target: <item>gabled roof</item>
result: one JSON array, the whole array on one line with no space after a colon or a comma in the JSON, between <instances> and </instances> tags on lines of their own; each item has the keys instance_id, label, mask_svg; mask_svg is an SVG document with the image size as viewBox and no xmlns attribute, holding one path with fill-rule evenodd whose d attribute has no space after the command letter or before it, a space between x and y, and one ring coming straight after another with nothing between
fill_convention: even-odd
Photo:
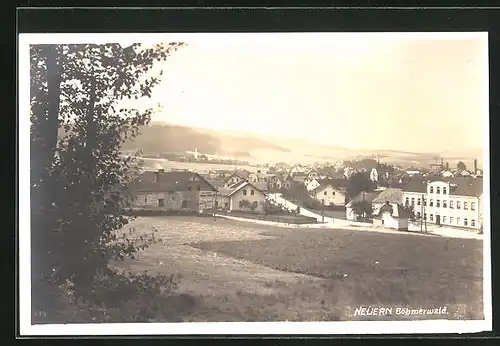
<instances>
[{"instance_id":1,"label":"gabled roof","mask_svg":"<svg viewBox=\"0 0 500 346\"><path fill-rule=\"evenodd\" d=\"M231 192L227 195L230 196L232 195L243 188L248 186L252 187L256 190L260 192L265 195L265 192L259 189L253 184L247 181L243 181L242 183L241 181L238 185L231 188Z\"/></svg>"},{"instance_id":2,"label":"gabled roof","mask_svg":"<svg viewBox=\"0 0 500 346\"><path fill-rule=\"evenodd\" d=\"M347 179L329 178L326 178L322 179L316 179L317 182L321 185L331 185L331 186L336 188L347 187L349 186L349 180Z\"/></svg>"},{"instance_id":3,"label":"gabled roof","mask_svg":"<svg viewBox=\"0 0 500 346\"><path fill-rule=\"evenodd\" d=\"M372 200L372 203L387 203L385 202L394 203L402 203L403 199L402 194L402 189L398 188L388 188L384 190L379 194L379 195Z\"/></svg>"},{"instance_id":4,"label":"gabled roof","mask_svg":"<svg viewBox=\"0 0 500 346\"><path fill-rule=\"evenodd\" d=\"M215 187L212 185L205 179L197 173L186 171L170 171L166 172L162 171L145 171L139 175L139 176L130 186L132 190L139 191L187 191L188 189L199 185L201 190L206 191L216 191ZM158 181L155 180L158 176Z\"/></svg>"},{"instance_id":5,"label":"gabled roof","mask_svg":"<svg viewBox=\"0 0 500 346\"><path fill-rule=\"evenodd\" d=\"M402 204L398 203L384 203L384 204L380 206L374 211L372 215L375 216L381 216L385 213L386 213L390 212L388 210L392 209L392 212L389 214L394 218L409 218L413 215L412 214L411 212L405 210Z\"/></svg>"},{"instance_id":6,"label":"gabled roof","mask_svg":"<svg viewBox=\"0 0 500 346\"><path fill-rule=\"evenodd\" d=\"M371 202L382 192L376 191L378 192L366 192L362 191L357 195L348 203L347 203L346 207L350 207L353 203L359 202L364 200L365 201L369 203L373 203Z\"/></svg>"}]
</instances>

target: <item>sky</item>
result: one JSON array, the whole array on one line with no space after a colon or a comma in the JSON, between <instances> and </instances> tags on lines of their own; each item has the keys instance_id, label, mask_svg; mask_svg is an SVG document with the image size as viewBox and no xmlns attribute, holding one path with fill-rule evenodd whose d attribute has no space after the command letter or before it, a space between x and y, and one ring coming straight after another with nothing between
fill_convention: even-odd
<instances>
[{"instance_id":1,"label":"sky","mask_svg":"<svg viewBox=\"0 0 500 346\"><path fill-rule=\"evenodd\" d=\"M388 36L364 33L359 34L233 35L215 35L186 40L187 46L176 52L160 66L164 71L163 81L156 87L151 100L144 101L144 105L161 104L162 108L152 120L219 130L247 132L308 140L312 142L358 149L382 149L426 152L467 150L483 147L485 116L488 112L487 39L472 35L457 35L449 37L403 34Z\"/></svg>"}]
</instances>

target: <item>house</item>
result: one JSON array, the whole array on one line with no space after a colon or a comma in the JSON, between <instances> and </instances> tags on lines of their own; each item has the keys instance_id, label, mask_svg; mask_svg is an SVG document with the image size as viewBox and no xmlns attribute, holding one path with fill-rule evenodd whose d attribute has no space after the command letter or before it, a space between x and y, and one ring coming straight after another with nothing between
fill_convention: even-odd
<instances>
[{"instance_id":1,"label":"house","mask_svg":"<svg viewBox=\"0 0 500 346\"><path fill-rule=\"evenodd\" d=\"M376 210L388 202L393 204L396 203L402 204L403 200L403 198L402 189L398 188L387 188L381 191L380 191L379 195L375 197L372 201L372 206L373 210Z\"/></svg>"},{"instance_id":2,"label":"house","mask_svg":"<svg viewBox=\"0 0 500 346\"><path fill-rule=\"evenodd\" d=\"M375 210L372 215L373 217L373 227L380 227L401 230L408 230L409 218L412 214L404 209L403 205L396 203L386 202Z\"/></svg>"},{"instance_id":3,"label":"house","mask_svg":"<svg viewBox=\"0 0 500 346\"><path fill-rule=\"evenodd\" d=\"M342 179L340 183L334 179L325 179L323 180L319 180L319 185L310 191L311 196L317 200L322 201L325 205L330 206L337 206L344 207L346 203L347 193L347 187Z\"/></svg>"},{"instance_id":4,"label":"house","mask_svg":"<svg viewBox=\"0 0 500 346\"><path fill-rule=\"evenodd\" d=\"M235 171L226 178L224 179L223 183L223 187L225 188L229 188L230 186L242 181L245 181L249 179L250 174L248 171L244 170L239 170L241 171Z\"/></svg>"},{"instance_id":5,"label":"house","mask_svg":"<svg viewBox=\"0 0 500 346\"><path fill-rule=\"evenodd\" d=\"M126 207L137 209L147 209L171 211L203 211L209 209L213 209L215 197L216 188L205 179L197 173L186 171L176 171L166 172L162 170L156 171L146 171L140 174L138 178L131 184L130 189L132 196L131 200L127 202Z\"/></svg>"},{"instance_id":6,"label":"house","mask_svg":"<svg viewBox=\"0 0 500 346\"><path fill-rule=\"evenodd\" d=\"M371 205L372 205L373 200L380 195L381 191L368 192L362 191L352 199L346 205L346 219L349 220L356 220L358 215L357 216L353 208L353 204L363 201L365 201Z\"/></svg>"},{"instance_id":7,"label":"house","mask_svg":"<svg viewBox=\"0 0 500 346\"><path fill-rule=\"evenodd\" d=\"M333 184L331 185L339 188L346 189L349 183L350 182L346 179L340 178L341 179L335 178L316 178L306 183L306 188L309 192L315 189L322 184Z\"/></svg>"},{"instance_id":8,"label":"house","mask_svg":"<svg viewBox=\"0 0 500 346\"><path fill-rule=\"evenodd\" d=\"M267 175L263 173L262 172L261 170L257 170L257 172L250 173L248 179L251 183L263 183L263 182L267 183Z\"/></svg>"},{"instance_id":9,"label":"house","mask_svg":"<svg viewBox=\"0 0 500 346\"><path fill-rule=\"evenodd\" d=\"M409 206L413 206L416 217L422 217L428 222L438 225L443 225L473 229L481 229L480 215L482 214L483 184L482 178L463 177L451 178L433 177L428 179L422 179L411 181L404 187L403 191L404 203Z\"/></svg>"},{"instance_id":10,"label":"house","mask_svg":"<svg viewBox=\"0 0 500 346\"><path fill-rule=\"evenodd\" d=\"M257 212L262 211L265 203L267 194L252 183L245 181L241 181L227 188L219 190L215 207L229 211L253 211Z\"/></svg>"}]
</instances>

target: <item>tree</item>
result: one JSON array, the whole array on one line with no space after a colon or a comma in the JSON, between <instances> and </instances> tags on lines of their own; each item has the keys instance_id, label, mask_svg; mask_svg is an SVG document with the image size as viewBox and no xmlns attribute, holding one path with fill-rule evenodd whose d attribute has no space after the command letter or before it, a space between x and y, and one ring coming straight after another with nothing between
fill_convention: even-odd
<instances>
[{"instance_id":1,"label":"tree","mask_svg":"<svg viewBox=\"0 0 500 346\"><path fill-rule=\"evenodd\" d=\"M466 166L464 162L460 161L457 164L457 170L461 171L465 171L466 170Z\"/></svg>"},{"instance_id":2,"label":"tree","mask_svg":"<svg viewBox=\"0 0 500 346\"><path fill-rule=\"evenodd\" d=\"M371 203L365 200L363 200L359 201L353 202L351 208L352 208L352 212L358 217L366 217L371 216L372 212L373 214L373 209Z\"/></svg>"},{"instance_id":3,"label":"tree","mask_svg":"<svg viewBox=\"0 0 500 346\"><path fill-rule=\"evenodd\" d=\"M349 181L348 190L347 190L349 198L353 198L357 195L362 191L371 192L375 188L375 184L370 180L368 173L364 172L357 172L350 177Z\"/></svg>"},{"instance_id":4,"label":"tree","mask_svg":"<svg viewBox=\"0 0 500 346\"><path fill-rule=\"evenodd\" d=\"M121 156L120 146L128 139L137 136L140 127L149 123L153 109L143 111L130 107L118 107L119 102L125 99L137 99L151 96L152 89L159 81L159 76L150 73L154 62L164 60L183 43L169 43L142 49L138 43L125 48L117 44L104 44L34 45L30 46L31 164L31 185L32 283L49 276L57 282L71 280L77 289L87 287L95 273L106 270L108 259L131 257L139 250L154 241L154 237L147 237L144 241L120 240L118 231L130 221L131 217L121 214L120 203L128 198L127 188L134 178L133 174L136 162L133 155Z\"/></svg>"}]
</instances>

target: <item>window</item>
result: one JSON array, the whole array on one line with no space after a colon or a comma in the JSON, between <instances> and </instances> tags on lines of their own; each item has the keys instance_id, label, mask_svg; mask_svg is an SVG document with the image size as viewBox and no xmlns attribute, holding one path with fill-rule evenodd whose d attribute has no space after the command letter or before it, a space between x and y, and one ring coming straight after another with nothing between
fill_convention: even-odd
<instances>
[{"instance_id":1,"label":"window","mask_svg":"<svg viewBox=\"0 0 500 346\"><path fill-rule=\"evenodd\" d=\"M461 206L460 201L457 201L456 204L456 209L461 209Z\"/></svg>"},{"instance_id":2,"label":"window","mask_svg":"<svg viewBox=\"0 0 500 346\"><path fill-rule=\"evenodd\" d=\"M467 218L464 218L464 226L468 226L468 222Z\"/></svg>"},{"instance_id":3,"label":"window","mask_svg":"<svg viewBox=\"0 0 500 346\"><path fill-rule=\"evenodd\" d=\"M414 205L415 203L415 198L411 198L411 205Z\"/></svg>"},{"instance_id":4,"label":"window","mask_svg":"<svg viewBox=\"0 0 500 346\"><path fill-rule=\"evenodd\" d=\"M447 221L447 217L446 216L442 216L442 222L444 225Z\"/></svg>"},{"instance_id":5,"label":"window","mask_svg":"<svg viewBox=\"0 0 500 346\"><path fill-rule=\"evenodd\" d=\"M335 191L334 192L333 190L332 195L335 196Z\"/></svg>"},{"instance_id":6,"label":"window","mask_svg":"<svg viewBox=\"0 0 500 346\"><path fill-rule=\"evenodd\" d=\"M417 205L420 206L421 204L421 200L419 197L417 200Z\"/></svg>"},{"instance_id":7,"label":"window","mask_svg":"<svg viewBox=\"0 0 500 346\"><path fill-rule=\"evenodd\" d=\"M449 208L452 209L454 208L454 203L455 202L451 201L449 203Z\"/></svg>"},{"instance_id":8,"label":"window","mask_svg":"<svg viewBox=\"0 0 500 346\"><path fill-rule=\"evenodd\" d=\"M471 202L471 210L474 211L475 211L475 205L476 203L475 202Z\"/></svg>"},{"instance_id":9,"label":"window","mask_svg":"<svg viewBox=\"0 0 500 346\"><path fill-rule=\"evenodd\" d=\"M228 207L228 202L225 202L224 204L224 208L227 209Z\"/></svg>"},{"instance_id":10,"label":"window","mask_svg":"<svg viewBox=\"0 0 500 346\"><path fill-rule=\"evenodd\" d=\"M187 208L187 200L183 200L181 206L181 208Z\"/></svg>"},{"instance_id":11,"label":"window","mask_svg":"<svg viewBox=\"0 0 500 346\"><path fill-rule=\"evenodd\" d=\"M245 190L243 190L243 195L247 195L247 191Z\"/></svg>"},{"instance_id":12,"label":"window","mask_svg":"<svg viewBox=\"0 0 500 346\"><path fill-rule=\"evenodd\" d=\"M405 202L406 206L410 205L409 204L409 197L406 197Z\"/></svg>"},{"instance_id":13,"label":"window","mask_svg":"<svg viewBox=\"0 0 500 346\"><path fill-rule=\"evenodd\" d=\"M436 187L436 193L439 194L440 194L440 187Z\"/></svg>"},{"instance_id":14,"label":"window","mask_svg":"<svg viewBox=\"0 0 500 346\"><path fill-rule=\"evenodd\" d=\"M158 199L158 207L164 207L164 199Z\"/></svg>"},{"instance_id":15,"label":"window","mask_svg":"<svg viewBox=\"0 0 500 346\"><path fill-rule=\"evenodd\" d=\"M327 195L327 191L324 191L324 195Z\"/></svg>"},{"instance_id":16,"label":"window","mask_svg":"<svg viewBox=\"0 0 500 346\"><path fill-rule=\"evenodd\" d=\"M464 210L468 210L468 202L464 202L463 208Z\"/></svg>"},{"instance_id":17,"label":"window","mask_svg":"<svg viewBox=\"0 0 500 346\"><path fill-rule=\"evenodd\" d=\"M430 193L433 193L434 191L433 186L431 186L430 189Z\"/></svg>"},{"instance_id":18,"label":"window","mask_svg":"<svg viewBox=\"0 0 500 346\"><path fill-rule=\"evenodd\" d=\"M430 221L433 222L434 216L433 214L430 214Z\"/></svg>"},{"instance_id":19,"label":"window","mask_svg":"<svg viewBox=\"0 0 500 346\"><path fill-rule=\"evenodd\" d=\"M426 205L427 207L427 198L424 198L423 202L425 207Z\"/></svg>"},{"instance_id":20,"label":"window","mask_svg":"<svg viewBox=\"0 0 500 346\"><path fill-rule=\"evenodd\" d=\"M440 200L436 200L436 207L438 207L439 209L440 205Z\"/></svg>"},{"instance_id":21,"label":"window","mask_svg":"<svg viewBox=\"0 0 500 346\"><path fill-rule=\"evenodd\" d=\"M420 218L421 214L420 212L417 212L417 217Z\"/></svg>"},{"instance_id":22,"label":"window","mask_svg":"<svg viewBox=\"0 0 500 346\"><path fill-rule=\"evenodd\" d=\"M430 204L429 202L430 207L433 207L433 199L430 199Z\"/></svg>"},{"instance_id":23,"label":"window","mask_svg":"<svg viewBox=\"0 0 500 346\"><path fill-rule=\"evenodd\" d=\"M453 224L454 222L454 217L450 217L450 224Z\"/></svg>"},{"instance_id":24,"label":"window","mask_svg":"<svg viewBox=\"0 0 500 346\"><path fill-rule=\"evenodd\" d=\"M460 225L460 221L461 221L460 217L457 217L457 225Z\"/></svg>"},{"instance_id":25,"label":"window","mask_svg":"<svg viewBox=\"0 0 500 346\"><path fill-rule=\"evenodd\" d=\"M252 189L250 192L251 195L254 195L255 191Z\"/></svg>"},{"instance_id":26,"label":"window","mask_svg":"<svg viewBox=\"0 0 500 346\"><path fill-rule=\"evenodd\" d=\"M475 220L473 219L471 219L471 226L474 227L475 227Z\"/></svg>"},{"instance_id":27,"label":"window","mask_svg":"<svg viewBox=\"0 0 500 346\"><path fill-rule=\"evenodd\" d=\"M428 216L425 212L424 214L424 219L427 220L427 216Z\"/></svg>"},{"instance_id":28,"label":"window","mask_svg":"<svg viewBox=\"0 0 500 346\"><path fill-rule=\"evenodd\" d=\"M445 200L443 200L442 205L443 208L447 208L447 201Z\"/></svg>"},{"instance_id":29,"label":"window","mask_svg":"<svg viewBox=\"0 0 500 346\"><path fill-rule=\"evenodd\" d=\"M201 186L199 184L196 188L196 190L200 191L201 190Z\"/></svg>"},{"instance_id":30,"label":"window","mask_svg":"<svg viewBox=\"0 0 500 346\"><path fill-rule=\"evenodd\" d=\"M443 187L443 194L445 194L446 196L447 192L447 188L445 187Z\"/></svg>"}]
</instances>

